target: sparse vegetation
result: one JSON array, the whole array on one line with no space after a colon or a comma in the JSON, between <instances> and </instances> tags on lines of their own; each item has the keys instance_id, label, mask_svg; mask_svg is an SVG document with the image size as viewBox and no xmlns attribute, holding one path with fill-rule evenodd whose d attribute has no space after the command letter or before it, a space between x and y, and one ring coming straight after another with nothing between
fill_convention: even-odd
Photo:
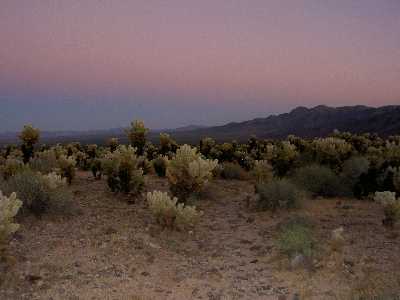
<instances>
[{"instance_id":1,"label":"sparse vegetation","mask_svg":"<svg viewBox=\"0 0 400 300\"><path fill-rule=\"evenodd\" d=\"M19 210L23 203L17 198L16 193L11 193L10 197L6 197L0 190L0 259L3 252L11 235L17 231L19 227L19 224L15 223L14 218L17 214Z\"/></svg>"},{"instance_id":2,"label":"sparse vegetation","mask_svg":"<svg viewBox=\"0 0 400 300\"><path fill-rule=\"evenodd\" d=\"M258 195L258 205L260 209L264 210L268 210L275 211L278 209L283 208L287 209L295 207L298 205L301 198L301 193L295 185L289 181L285 179L276 179L264 184L258 184L256 187L256 191Z\"/></svg>"}]
</instances>

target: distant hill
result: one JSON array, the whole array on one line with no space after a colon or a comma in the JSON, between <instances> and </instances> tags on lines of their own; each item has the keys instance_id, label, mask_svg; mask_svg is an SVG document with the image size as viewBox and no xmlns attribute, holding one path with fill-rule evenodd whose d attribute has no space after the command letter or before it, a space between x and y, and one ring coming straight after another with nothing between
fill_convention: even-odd
<instances>
[{"instance_id":1,"label":"distant hill","mask_svg":"<svg viewBox=\"0 0 400 300\"><path fill-rule=\"evenodd\" d=\"M348 131L354 133L362 133L366 132L375 133L384 136L400 134L400 106L386 106L375 108L364 106L346 106L337 108L321 105L313 108L298 107L288 113L276 115L272 115L265 118L260 118L238 123L230 123L225 125L174 133L173 136L179 141L183 141L201 138L207 136L215 138L219 141L223 141L235 139L241 141L248 139L251 135L255 135L260 138L268 138L277 139L284 138L291 134L298 136L307 138L328 136L336 129L342 131Z\"/></svg>"},{"instance_id":2,"label":"distant hill","mask_svg":"<svg viewBox=\"0 0 400 300\"><path fill-rule=\"evenodd\" d=\"M149 140L156 143L160 132L167 132L180 143L198 143L200 138L208 136L220 141L229 141L235 139L239 141L245 141L252 135L262 138L269 138L276 139L285 138L291 134L307 138L328 136L336 129L356 133L371 132L384 136L400 134L400 105L386 106L376 108L364 106L357 106L331 107L320 105L313 108L298 107L287 113L269 116L265 118L259 118L243 122L231 123L221 126L206 127L195 125L191 125L174 129L152 130L149 134ZM106 130L42 132L41 142L46 143L78 141L84 143L94 143L101 144L111 137L118 137L123 144L127 142L123 127ZM17 143L17 133L2 133L0 137L0 144Z\"/></svg>"}]
</instances>

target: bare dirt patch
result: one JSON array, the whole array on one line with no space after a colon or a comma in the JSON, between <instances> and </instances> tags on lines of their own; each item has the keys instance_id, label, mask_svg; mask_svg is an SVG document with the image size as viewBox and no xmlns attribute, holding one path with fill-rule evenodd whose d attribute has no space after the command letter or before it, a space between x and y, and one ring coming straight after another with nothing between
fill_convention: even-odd
<instances>
[{"instance_id":1,"label":"bare dirt patch","mask_svg":"<svg viewBox=\"0 0 400 300\"><path fill-rule=\"evenodd\" d=\"M77 208L72 215L59 216L49 215L39 219L32 217L21 219L21 229L12 241L10 248L10 266L2 271L4 279L0 291L0 299L298 299L333 299L345 299L353 295L381 295L385 291L397 292L400 285L400 241L398 229L389 230L381 225L382 215L381 208L373 203L352 200L326 199L307 200L299 210L274 213L259 212L248 206L246 199L254 193L252 184L245 181L216 180L207 187L195 205L205 213L196 230L190 233L183 233L161 230L151 216L143 199L134 199L109 192L104 181L95 181L88 173L80 172L72 187ZM322 249L325 245L333 229L344 226L346 243L341 253L324 252L311 270L305 269L291 270L288 260L279 256L274 240L278 224L294 214L308 215L315 223ZM167 180L147 175L147 190L168 190Z\"/></svg>"}]
</instances>

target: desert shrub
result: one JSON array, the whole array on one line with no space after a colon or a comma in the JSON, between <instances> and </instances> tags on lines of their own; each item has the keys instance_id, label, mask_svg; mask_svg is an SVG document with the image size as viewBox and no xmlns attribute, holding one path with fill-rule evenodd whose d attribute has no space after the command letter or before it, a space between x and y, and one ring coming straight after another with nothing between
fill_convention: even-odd
<instances>
[{"instance_id":1,"label":"desert shrub","mask_svg":"<svg viewBox=\"0 0 400 300\"><path fill-rule=\"evenodd\" d=\"M285 179L276 179L269 181L271 182L256 185L256 192L258 195L258 205L261 210L268 210L275 211L280 208L287 208L285 209L296 207L298 203L301 198L301 193L294 184L289 181Z\"/></svg>"},{"instance_id":2,"label":"desert shrub","mask_svg":"<svg viewBox=\"0 0 400 300\"><path fill-rule=\"evenodd\" d=\"M291 258L292 258L298 255L302 255L306 257L311 257L315 253L316 247L316 241L311 223L306 219L297 217L289 220L279 226L277 242L278 247L281 252Z\"/></svg>"},{"instance_id":3,"label":"desert shrub","mask_svg":"<svg viewBox=\"0 0 400 300\"><path fill-rule=\"evenodd\" d=\"M50 150L46 150L41 152L36 152L33 158L31 158L29 162L29 166L32 170L40 172L43 174L46 174L51 172L55 170L58 166L57 158L55 152Z\"/></svg>"},{"instance_id":4,"label":"desert shrub","mask_svg":"<svg viewBox=\"0 0 400 300\"><path fill-rule=\"evenodd\" d=\"M141 192L144 186L143 170L138 167L139 163L139 160L136 154L136 149L131 146L125 146L121 145L114 152L106 154L102 161L102 167L107 178L107 183L112 192L120 192L138 194Z\"/></svg>"},{"instance_id":5,"label":"desert shrub","mask_svg":"<svg viewBox=\"0 0 400 300\"><path fill-rule=\"evenodd\" d=\"M214 147L216 144L215 140L211 138L207 137L200 140L200 145L199 150L201 154L208 158L212 156L210 156L211 151ZM215 156L214 158L216 158Z\"/></svg>"},{"instance_id":6,"label":"desert shrub","mask_svg":"<svg viewBox=\"0 0 400 300\"><path fill-rule=\"evenodd\" d=\"M4 196L0 189L0 258L1 256L1 252L4 251L10 237L14 233L18 230L19 226L17 223L14 223L14 218L17 214L19 210L23 203L17 198L16 193L12 193L9 197Z\"/></svg>"},{"instance_id":7,"label":"desert shrub","mask_svg":"<svg viewBox=\"0 0 400 300\"><path fill-rule=\"evenodd\" d=\"M349 194L349 192L346 185L344 185L341 179L329 168L325 166L317 165L312 165L300 168L295 172L293 177L293 181L298 187L303 189L311 193L315 196L331 197L340 196L345 196Z\"/></svg>"},{"instance_id":8,"label":"desert shrub","mask_svg":"<svg viewBox=\"0 0 400 300\"><path fill-rule=\"evenodd\" d=\"M142 156L138 157L138 167L142 169L144 175L149 174L152 170L152 163L148 160L146 156Z\"/></svg>"},{"instance_id":9,"label":"desert shrub","mask_svg":"<svg viewBox=\"0 0 400 300\"><path fill-rule=\"evenodd\" d=\"M16 192L18 197L23 203L22 210L26 212L31 212L34 214L39 216L48 211L50 206L61 207L72 199L72 195L70 191L65 188L65 180L61 178L61 176L51 173L47 175L42 175L31 170L26 170L13 176L1 184L1 189L6 193L11 194L12 192Z\"/></svg>"},{"instance_id":10,"label":"desert shrub","mask_svg":"<svg viewBox=\"0 0 400 300\"><path fill-rule=\"evenodd\" d=\"M21 149L23 153L24 163L28 163L31 157L33 156L34 146L38 141L40 137L40 133L39 129L37 129L30 125L25 125L22 131L19 136L22 142Z\"/></svg>"},{"instance_id":11,"label":"desert shrub","mask_svg":"<svg viewBox=\"0 0 400 300\"><path fill-rule=\"evenodd\" d=\"M136 121L132 122L131 123L131 127L129 128L125 131L132 147L135 147L137 150L137 154L139 155L143 155L144 153L144 149L146 142L146 137L148 130L145 126L143 121L134 120Z\"/></svg>"},{"instance_id":12,"label":"desert shrub","mask_svg":"<svg viewBox=\"0 0 400 300\"><path fill-rule=\"evenodd\" d=\"M392 179L393 181L393 185L396 191L396 192L400 194L400 167L396 168L394 168L392 169L393 175Z\"/></svg>"},{"instance_id":13,"label":"desert shrub","mask_svg":"<svg viewBox=\"0 0 400 300\"><path fill-rule=\"evenodd\" d=\"M11 177L20 172L26 169L26 167L22 161L18 159L8 157L5 162L0 168L1 174L4 180L6 180Z\"/></svg>"},{"instance_id":14,"label":"desert shrub","mask_svg":"<svg viewBox=\"0 0 400 300\"><path fill-rule=\"evenodd\" d=\"M192 193L200 191L207 181L212 178L212 171L218 163L216 160L211 160L203 159L196 149L191 147L188 145L182 145L177 151L175 156L169 161L166 174L170 185L170 189L173 195L178 197L181 202L185 202Z\"/></svg>"},{"instance_id":15,"label":"desert shrub","mask_svg":"<svg viewBox=\"0 0 400 300\"><path fill-rule=\"evenodd\" d=\"M198 221L201 215L194 206L188 206L181 203L177 203L178 201L177 197L170 198L166 192L157 191L153 191L151 194L150 191L147 195L147 199L150 210L156 219L156 220L161 226L172 229L176 229L184 231L193 228Z\"/></svg>"},{"instance_id":16,"label":"desert shrub","mask_svg":"<svg viewBox=\"0 0 400 300\"><path fill-rule=\"evenodd\" d=\"M222 170L220 176L225 179L234 179L241 180L245 178L245 172L241 166L239 164L230 162L226 162L222 164Z\"/></svg>"},{"instance_id":17,"label":"desert shrub","mask_svg":"<svg viewBox=\"0 0 400 300\"><path fill-rule=\"evenodd\" d=\"M342 174L346 179L354 183L356 183L359 179L362 174L366 174L368 172L370 165L370 163L367 158L363 157L353 157L343 162Z\"/></svg>"},{"instance_id":18,"label":"desert shrub","mask_svg":"<svg viewBox=\"0 0 400 300\"><path fill-rule=\"evenodd\" d=\"M257 183L266 183L272 180L273 176L273 169L269 162L265 160L257 160L254 162L254 166L251 171L251 175L255 178Z\"/></svg>"},{"instance_id":19,"label":"desert shrub","mask_svg":"<svg viewBox=\"0 0 400 300\"><path fill-rule=\"evenodd\" d=\"M160 156L158 157L152 161L152 163L154 170L159 177L165 177L166 175L166 171L168 162L168 158L167 158L164 156Z\"/></svg>"},{"instance_id":20,"label":"desert shrub","mask_svg":"<svg viewBox=\"0 0 400 300\"><path fill-rule=\"evenodd\" d=\"M374 196L374 200L382 205L384 209L385 219L383 220L383 224L387 226L392 227L400 220L400 199L396 198L396 196L395 192L385 191L383 192L376 192Z\"/></svg>"},{"instance_id":21,"label":"desert shrub","mask_svg":"<svg viewBox=\"0 0 400 300\"><path fill-rule=\"evenodd\" d=\"M98 146L95 144L88 144L86 148L86 152L88 156L91 159L93 159L98 156L97 155ZM72 155L74 153L70 154L68 152L68 156Z\"/></svg>"},{"instance_id":22,"label":"desert shrub","mask_svg":"<svg viewBox=\"0 0 400 300\"><path fill-rule=\"evenodd\" d=\"M76 161L73 156L69 157L65 156L66 155L61 155L58 160L58 162L59 172L62 177L67 179L68 184L71 184L75 176L75 169Z\"/></svg>"}]
</instances>

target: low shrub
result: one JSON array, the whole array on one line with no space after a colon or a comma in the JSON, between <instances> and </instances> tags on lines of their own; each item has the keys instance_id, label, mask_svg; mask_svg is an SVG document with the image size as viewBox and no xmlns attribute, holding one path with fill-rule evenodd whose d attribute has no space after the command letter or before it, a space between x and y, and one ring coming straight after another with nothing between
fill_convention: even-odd
<instances>
[{"instance_id":1,"label":"low shrub","mask_svg":"<svg viewBox=\"0 0 400 300\"><path fill-rule=\"evenodd\" d=\"M23 162L24 161L14 158L7 158L4 164L1 166L0 167L1 174L4 180L6 180L11 177L20 172L21 172L26 169L26 167Z\"/></svg>"},{"instance_id":2,"label":"low shrub","mask_svg":"<svg viewBox=\"0 0 400 300\"><path fill-rule=\"evenodd\" d=\"M69 204L72 200L72 194L66 187L66 180L59 175L51 173L46 176L28 169L13 176L8 180L1 183L1 190L7 194L11 194L12 192L16 192L18 197L23 203L22 210L24 212L31 212L36 215L39 216L48 211L52 206L56 209Z\"/></svg>"},{"instance_id":3,"label":"low shrub","mask_svg":"<svg viewBox=\"0 0 400 300\"><path fill-rule=\"evenodd\" d=\"M32 170L45 174L52 172L58 167L58 164L56 155L54 151L48 150L47 150L40 152L36 152L33 158L31 158L29 162L29 166Z\"/></svg>"},{"instance_id":4,"label":"low shrub","mask_svg":"<svg viewBox=\"0 0 400 300\"><path fill-rule=\"evenodd\" d=\"M316 241L311 223L306 219L297 217L289 220L279 226L278 236L277 240L277 244L280 252L292 258L298 255L302 255L308 258L314 255L316 248Z\"/></svg>"},{"instance_id":5,"label":"low shrub","mask_svg":"<svg viewBox=\"0 0 400 300\"><path fill-rule=\"evenodd\" d=\"M309 166L303 167L296 170L293 177L293 181L298 187L303 189L309 192L314 196L332 197L339 196L346 196L350 193L348 187L348 185L344 185L343 182L338 175L335 174L329 167L318 165L311 165Z\"/></svg>"},{"instance_id":6,"label":"low shrub","mask_svg":"<svg viewBox=\"0 0 400 300\"><path fill-rule=\"evenodd\" d=\"M193 228L198 221L201 215L194 206L188 206L181 203L177 203L178 201L177 197L172 198L168 196L167 192L156 191L147 193L147 199L150 210L156 219L156 220L162 227L184 231Z\"/></svg>"},{"instance_id":7,"label":"low shrub","mask_svg":"<svg viewBox=\"0 0 400 300\"><path fill-rule=\"evenodd\" d=\"M232 180L232 179L241 180L245 178L246 176L246 174L243 168L238 164L236 163L226 162L222 164L222 168L220 176L225 179Z\"/></svg>"},{"instance_id":8,"label":"low shrub","mask_svg":"<svg viewBox=\"0 0 400 300\"><path fill-rule=\"evenodd\" d=\"M159 156L152 161L152 163L154 170L159 177L165 177L166 175L166 171L168 162L168 158L167 158L164 156Z\"/></svg>"},{"instance_id":9,"label":"low shrub","mask_svg":"<svg viewBox=\"0 0 400 300\"><path fill-rule=\"evenodd\" d=\"M251 174L255 179L257 183L266 183L272 180L273 176L273 169L271 165L265 160L257 160L254 162L254 166L252 170L251 169Z\"/></svg>"},{"instance_id":10,"label":"low shrub","mask_svg":"<svg viewBox=\"0 0 400 300\"><path fill-rule=\"evenodd\" d=\"M14 218L17 214L19 210L23 203L17 198L16 193L12 193L9 197L4 196L0 189L0 258L1 256L1 252L3 252L8 243L10 236L18 230L20 224L14 223Z\"/></svg>"},{"instance_id":11,"label":"low shrub","mask_svg":"<svg viewBox=\"0 0 400 300\"><path fill-rule=\"evenodd\" d=\"M289 181L285 179L276 179L269 181L271 182L256 185L256 192L258 195L258 205L261 210L269 210L274 211L278 209L283 208L289 209L297 206L299 201L302 197L301 193L295 185Z\"/></svg>"}]
</instances>

